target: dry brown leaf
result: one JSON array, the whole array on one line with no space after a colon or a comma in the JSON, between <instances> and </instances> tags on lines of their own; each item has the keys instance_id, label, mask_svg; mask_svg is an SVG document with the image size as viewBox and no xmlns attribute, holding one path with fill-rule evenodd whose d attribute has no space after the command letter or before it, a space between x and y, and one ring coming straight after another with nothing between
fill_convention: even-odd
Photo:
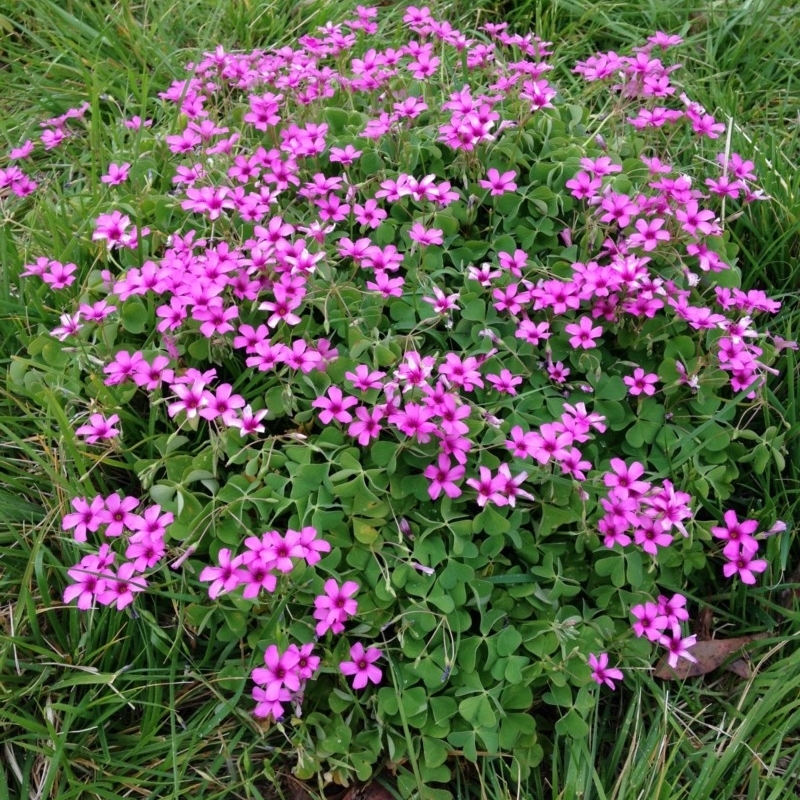
<instances>
[{"instance_id":1,"label":"dry brown leaf","mask_svg":"<svg viewBox=\"0 0 800 800\"><path fill-rule=\"evenodd\" d=\"M351 788L342 800L395 800L392 794L378 783L374 782L370 782L369 784L356 786Z\"/></svg>"},{"instance_id":2,"label":"dry brown leaf","mask_svg":"<svg viewBox=\"0 0 800 800\"><path fill-rule=\"evenodd\" d=\"M697 659L696 663L680 658L675 668L670 667L668 663L668 655L663 656L654 673L655 677L665 680L680 680L705 674L719 668L733 655L738 652L746 645L755 640L765 638L768 634L763 633L728 639L715 639L698 642L689 648L689 652ZM738 675L742 675L742 665L746 671L745 675L749 677L749 667L740 659L733 663L737 665L734 669L732 664L727 666Z\"/></svg>"},{"instance_id":3,"label":"dry brown leaf","mask_svg":"<svg viewBox=\"0 0 800 800\"><path fill-rule=\"evenodd\" d=\"M713 612L710 606L702 606L699 610L693 625L693 633L696 634L698 641L704 641L712 639L713 617Z\"/></svg>"},{"instance_id":4,"label":"dry brown leaf","mask_svg":"<svg viewBox=\"0 0 800 800\"><path fill-rule=\"evenodd\" d=\"M748 679L752 677L752 670L748 661L744 659L737 659L724 667L729 671L744 679Z\"/></svg>"}]
</instances>

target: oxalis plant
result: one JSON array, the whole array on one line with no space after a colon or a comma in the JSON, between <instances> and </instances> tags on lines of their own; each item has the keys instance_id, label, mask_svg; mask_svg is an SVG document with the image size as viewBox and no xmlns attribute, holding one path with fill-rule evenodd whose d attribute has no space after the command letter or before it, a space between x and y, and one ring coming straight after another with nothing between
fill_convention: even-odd
<instances>
[{"instance_id":1,"label":"oxalis plant","mask_svg":"<svg viewBox=\"0 0 800 800\"><path fill-rule=\"evenodd\" d=\"M552 44L490 23L467 35L422 8L407 8L403 31L381 30L376 9L359 7L356 16L277 50L204 53L168 91L133 109L97 101L43 122L41 135L12 149L0 174L0 194L28 255L19 292L51 325L27 333L27 355L11 364L10 386L58 412L63 442L84 474L62 506L63 601L94 615L176 613L189 638L231 648L222 683L230 703L252 711L253 728L281 750L297 776L347 783L389 763L404 795L450 798L451 757L507 756L521 777L542 759L541 731L584 737L600 694L661 658L693 660L691 586L710 579L751 584L770 575L761 540L781 526L729 506L742 463L757 472L782 459L780 438L761 437L744 427L748 410L760 405L776 353L787 344L759 328L780 305L757 290L744 291L725 223L763 197L751 160L730 150L730 130L678 88L672 54L681 39L658 32L631 55L600 54L573 67L585 85L563 91L550 74L555 65ZM74 225L43 246L41 204L50 202ZM89 147L98 126L111 127L116 150L100 165Z\"/></svg>"}]
</instances>

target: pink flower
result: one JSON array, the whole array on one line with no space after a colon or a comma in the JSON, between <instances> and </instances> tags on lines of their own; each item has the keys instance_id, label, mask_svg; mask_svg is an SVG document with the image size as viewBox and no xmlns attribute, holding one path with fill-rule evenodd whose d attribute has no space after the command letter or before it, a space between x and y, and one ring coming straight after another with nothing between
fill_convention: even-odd
<instances>
[{"instance_id":1,"label":"pink flower","mask_svg":"<svg viewBox=\"0 0 800 800\"><path fill-rule=\"evenodd\" d=\"M653 373L645 373L644 369L640 368L636 368L633 376L624 376L623 381L629 388L629 395L636 396L643 394L650 396L655 395L655 385L659 379L657 374Z\"/></svg>"},{"instance_id":2,"label":"pink flower","mask_svg":"<svg viewBox=\"0 0 800 800\"><path fill-rule=\"evenodd\" d=\"M408 233L410 239L418 243L423 246L434 245L441 245L443 242L443 230L435 228L427 229L420 223L416 222L411 227Z\"/></svg>"},{"instance_id":3,"label":"pink flower","mask_svg":"<svg viewBox=\"0 0 800 800\"><path fill-rule=\"evenodd\" d=\"M357 419L350 424L348 428L348 434L357 439L361 446L365 446L369 444L372 439L377 439L383 426L379 423L384 416L384 408L377 406L371 409L364 406L358 406L355 410Z\"/></svg>"},{"instance_id":4,"label":"pink flower","mask_svg":"<svg viewBox=\"0 0 800 800\"><path fill-rule=\"evenodd\" d=\"M261 554L268 562L273 564L275 569L285 574L291 572L294 567L293 558L305 558L306 548L302 541L302 536L300 532L289 529L283 537L278 531L268 531L262 536L265 552Z\"/></svg>"},{"instance_id":5,"label":"pink flower","mask_svg":"<svg viewBox=\"0 0 800 800\"><path fill-rule=\"evenodd\" d=\"M415 54L417 58L406 66L412 73L413 77L418 80L423 80L432 76L436 71L440 63L440 59L436 56L431 54L431 50L425 49Z\"/></svg>"},{"instance_id":6,"label":"pink flower","mask_svg":"<svg viewBox=\"0 0 800 800\"><path fill-rule=\"evenodd\" d=\"M266 563L259 556L248 560L244 559L242 568L243 572L241 583L244 587L242 596L246 599L252 599L258 596L262 588L269 593L275 592L277 584L277 577L271 570L271 564Z\"/></svg>"},{"instance_id":7,"label":"pink flower","mask_svg":"<svg viewBox=\"0 0 800 800\"><path fill-rule=\"evenodd\" d=\"M652 602L649 602L632 607L631 612L636 619L632 627L635 634L638 637L646 636L650 641L658 641L669 624L668 617L662 613L658 605Z\"/></svg>"},{"instance_id":8,"label":"pink flower","mask_svg":"<svg viewBox=\"0 0 800 800\"><path fill-rule=\"evenodd\" d=\"M161 506L157 504L147 508L142 515L138 515L134 521L131 530L138 532L145 533L151 536L164 538L167 528L174 520L174 516L172 512L162 512Z\"/></svg>"},{"instance_id":9,"label":"pink flower","mask_svg":"<svg viewBox=\"0 0 800 800\"><path fill-rule=\"evenodd\" d=\"M118 307L108 304L107 300L99 300L91 305L84 303L79 306L79 313L87 322L100 322L112 313L116 311Z\"/></svg>"},{"instance_id":10,"label":"pink flower","mask_svg":"<svg viewBox=\"0 0 800 800\"><path fill-rule=\"evenodd\" d=\"M504 495L509 506L515 507L517 497L530 500L534 500L533 495L519 487L528 476L528 472L521 472L515 476L511 475L509 465L504 463L498 467L497 480L500 487L500 492Z\"/></svg>"},{"instance_id":11,"label":"pink flower","mask_svg":"<svg viewBox=\"0 0 800 800\"><path fill-rule=\"evenodd\" d=\"M131 512L134 508L138 507L140 500L131 496L122 497L115 493L105 498L105 508L100 514L102 523L108 525L105 534L108 538L121 536L124 530L136 531L140 523L140 516Z\"/></svg>"},{"instance_id":12,"label":"pink flower","mask_svg":"<svg viewBox=\"0 0 800 800\"><path fill-rule=\"evenodd\" d=\"M484 287L489 287L494 279L502 276L502 271L495 269L491 269L491 265L488 261L480 266L470 265L467 272L469 279L478 282ZM549 323L543 323L546 325Z\"/></svg>"},{"instance_id":13,"label":"pink flower","mask_svg":"<svg viewBox=\"0 0 800 800\"><path fill-rule=\"evenodd\" d=\"M673 484L669 480L665 480L661 489L651 496L645 498L648 506L645 513L661 523L663 530L667 531L676 526L684 537L688 537L689 533L681 520L692 518L692 512L688 505L691 500L691 496L685 492L675 491Z\"/></svg>"},{"instance_id":14,"label":"pink flower","mask_svg":"<svg viewBox=\"0 0 800 800\"><path fill-rule=\"evenodd\" d=\"M128 546L125 551L125 557L133 563L135 571L140 573L153 567L166 554L166 546L164 541L163 534L146 531L138 531L130 537Z\"/></svg>"},{"instance_id":15,"label":"pink flower","mask_svg":"<svg viewBox=\"0 0 800 800\"><path fill-rule=\"evenodd\" d=\"M102 214L95 219L95 230L92 236L92 241L106 240L109 248L116 246L120 246L131 243L131 237L135 237L135 233L129 233L128 230L131 224L130 218L119 211L115 210L109 214Z\"/></svg>"},{"instance_id":16,"label":"pink flower","mask_svg":"<svg viewBox=\"0 0 800 800\"><path fill-rule=\"evenodd\" d=\"M498 196L508 192L512 192L517 189L517 185L514 180L517 174L516 171L511 170L501 174L497 169L491 168L487 171L487 178L479 180L479 184L482 188L489 189L491 196Z\"/></svg>"},{"instance_id":17,"label":"pink flower","mask_svg":"<svg viewBox=\"0 0 800 800\"><path fill-rule=\"evenodd\" d=\"M101 182L110 185L118 185L127 180L130 167L130 163L127 162L120 165L113 163L109 164L108 171L107 173L101 176Z\"/></svg>"},{"instance_id":18,"label":"pink flower","mask_svg":"<svg viewBox=\"0 0 800 800\"><path fill-rule=\"evenodd\" d=\"M139 368L140 362L143 362L143 356L140 351L136 351L132 354L124 350L118 352L110 363L104 367L103 371L109 376L104 381L107 386L120 384L132 378Z\"/></svg>"},{"instance_id":19,"label":"pink flower","mask_svg":"<svg viewBox=\"0 0 800 800\"><path fill-rule=\"evenodd\" d=\"M601 222L610 223L616 222L622 228L626 227L630 224L632 216L637 214L641 211L639 207L627 194L619 194L609 189L607 189L600 203L600 210L606 212L600 216Z\"/></svg>"},{"instance_id":20,"label":"pink flower","mask_svg":"<svg viewBox=\"0 0 800 800\"><path fill-rule=\"evenodd\" d=\"M759 573L763 572L767 569L768 565L767 561L763 559L753 559L756 551L747 547L742 547L741 551L728 562L723 568L723 574L728 577L738 574L743 583L749 585L754 585L756 582L755 573Z\"/></svg>"},{"instance_id":21,"label":"pink flower","mask_svg":"<svg viewBox=\"0 0 800 800\"><path fill-rule=\"evenodd\" d=\"M726 542L724 551L725 557L732 561L736 559L743 547L752 550L757 549L758 545L753 535L758 527L758 522L754 520L744 520L740 522L734 510L728 510L722 515L726 526L712 526L711 535Z\"/></svg>"},{"instance_id":22,"label":"pink flower","mask_svg":"<svg viewBox=\"0 0 800 800\"><path fill-rule=\"evenodd\" d=\"M319 666L320 661L320 657L312 655L313 649L313 643L308 643L299 648L293 644L289 645L287 652L294 652L297 656L297 662L294 668L301 681L306 681L312 678L313 674Z\"/></svg>"},{"instance_id":23,"label":"pink flower","mask_svg":"<svg viewBox=\"0 0 800 800\"><path fill-rule=\"evenodd\" d=\"M541 424L539 432L529 432L527 443L527 450L533 458L543 465L547 464L552 458L558 461L567 456L567 448L573 444L573 437L560 422Z\"/></svg>"},{"instance_id":24,"label":"pink flower","mask_svg":"<svg viewBox=\"0 0 800 800\"><path fill-rule=\"evenodd\" d=\"M660 242L664 242L669 241L671 237L669 231L662 229L666 221L660 218L654 218L650 220L638 219L635 223L636 233L632 234L628 237L628 245L631 247L640 247L648 252L656 249Z\"/></svg>"},{"instance_id":25,"label":"pink flower","mask_svg":"<svg viewBox=\"0 0 800 800\"><path fill-rule=\"evenodd\" d=\"M318 531L312 526L304 526L299 533L299 543L304 551L304 556L306 563L310 566L315 564L321 560L321 554L331 552L331 544L323 539L318 538Z\"/></svg>"},{"instance_id":26,"label":"pink flower","mask_svg":"<svg viewBox=\"0 0 800 800\"><path fill-rule=\"evenodd\" d=\"M439 366L438 373L453 386L462 388L466 391L471 391L477 388L483 388L484 384L478 368L480 365L476 357L470 356L462 360L456 353L448 352L445 357L445 361Z\"/></svg>"},{"instance_id":27,"label":"pink flower","mask_svg":"<svg viewBox=\"0 0 800 800\"><path fill-rule=\"evenodd\" d=\"M242 408L240 417L231 418L228 423L230 427L238 428L240 437L243 437L250 434L261 433L265 432L265 427L260 421L266 416L267 410L265 409L254 412L250 405L246 405Z\"/></svg>"},{"instance_id":28,"label":"pink flower","mask_svg":"<svg viewBox=\"0 0 800 800\"><path fill-rule=\"evenodd\" d=\"M512 395L512 396L517 394L515 387L523 382L523 378L512 374L508 369L502 369L500 374L487 374L485 378L494 386L495 390L501 393Z\"/></svg>"},{"instance_id":29,"label":"pink flower","mask_svg":"<svg viewBox=\"0 0 800 800\"><path fill-rule=\"evenodd\" d=\"M379 207L375 199L368 199L363 205L357 203L353 205L353 213L358 223L369 227L373 229L378 228L383 220L387 217L387 212L383 209Z\"/></svg>"},{"instance_id":30,"label":"pink flower","mask_svg":"<svg viewBox=\"0 0 800 800\"><path fill-rule=\"evenodd\" d=\"M68 136L62 128L57 128L52 130L49 129L42 132L40 138L46 150L54 149Z\"/></svg>"},{"instance_id":31,"label":"pink flower","mask_svg":"<svg viewBox=\"0 0 800 800\"><path fill-rule=\"evenodd\" d=\"M83 497L74 498L71 502L74 512L66 514L62 520L62 529L67 530L74 529L73 535L76 541L84 543L87 539L87 532L96 532L104 521L103 514L105 510L104 498L98 495L94 497L90 503Z\"/></svg>"},{"instance_id":32,"label":"pink flower","mask_svg":"<svg viewBox=\"0 0 800 800\"><path fill-rule=\"evenodd\" d=\"M565 332L571 335L569 342L572 347L576 348L591 349L596 347L596 339L602 336L603 330L602 326L593 326L593 320L589 317L583 316L575 323L565 325Z\"/></svg>"},{"instance_id":33,"label":"pink flower","mask_svg":"<svg viewBox=\"0 0 800 800\"><path fill-rule=\"evenodd\" d=\"M455 482L461 480L465 473L465 467L458 465L453 467L448 456L440 453L436 465L431 464L425 469L423 474L429 479L428 492L431 499L436 500L443 490L448 497L454 498L459 496L463 493Z\"/></svg>"},{"instance_id":34,"label":"pink flower","mask_svg":"<svg viewBox=\"0 0 800 800\"><path fill-rule=\"evenodd\" d=\"M237 394L232 394L233 387L228 383L218 385L213 395L209 392L207 396L208 400L207 404L199 410L198 415L208 420L221 419L226 426L238 427L234 423L239 422L236 411L245 407L245 399Z\"/></svg>"},{"instance_id":35,"label":"pink flower","mask_svg":"<svg viewBox=\"0 0 800 800\"><path fill-rule=\"evenodd\" d=\"M334 419L339 422L344 424L352 422L353 416L347 409L358 403L358 399L354 397L350 396L345 397L340 389L335 386L330 386L325 396L318 398L312 402L312 407L321 409L319 416L320 421L324 424L328 424Z\"/></svg>"},{"instance_id":36,"label":"pink flower","mask_svg":"<svg viewBox=\"0 0 800 800\"><path fill-rule=\"evenodd\" d=\"M577 199L591 199L597 196L602 186L602 180L598 177L593 177L588 173L584 171L579 171L574 177L566 182L566 188L570 189L571 195Z\"/></svg>"},{"instance_id":37,"label":"pink flower","mask_svg":"<svg viewBox=\"0 0 800 800\"><path fill-rule=\"evenodd\" d=\"M549 339L551 335L549 322L545 321L537 323L527 319L523 319L519 323L518 327L515 333L515 337L523 340L535 346L539 345L543 341Z\"/></svg>"},{"instance_id":38,"label":"pink flower","mask_svg":"<svg viewBox=\"0 0 800 800\"><path fill-rule=\"evenodd\" d=\"M647 553L653 556L657 555L658 547L667 547L672 544L672 536L671 532L663 530L661 526L657 521L650 517L644 516L639 516L637 526L634 531L634 542L641 547Z\"/></svg>"},{"instance_id":39,"label":"pink flower","mask_svg":"<svg viewBox=\"0 0 800 800\"><path fill-rule=\"evenodd\" d=\"M232 558L230 549L224 548L219 551L217 558L219 566L207 566L200 573L199 580L205 582L212 581L208 591L210 599L215 599L220 593L233 591L248 577L241 567L241 560L239 556Z\"/></svg>"},{"instance_id":40,"label":"pink flower","mask_svg":"<svg viewBox=\"0 0 800 800\"><path fill-rule=\"evenodd\" d=\"M186 200L181 201L181 209L208 215L209 220L213 221L219 218L224 210L236 207L231 197L233 193L229 187L223 186L203 186L199 187L187 187L186 192Z\"/></svg>"},{"instance_id":41,"label":"pink flower","mask_svg":"<svg viewBox=\"0 0 800 800\"><path fill-rule=\"evenodd\" d=\"M613 681L622 680L624 676L621 670L608 667L609 658L607 653L601 653L598 657L590 653L588 660L589 665L592 669L592 679L596 681L599 685L606 684L612 691L616 688Z\"/></svg>"},{"instance_id":42,"label":"pink flower","mask_svg":"<svg viewBox=\"0 0 800 800\"><path fill-rule=\"evenodd\" d=\"M459 292L447 296L439 287L434 286L433 291L434 297L426 296L422 298L423 301L429 303L437 314L447 314L451 311L458 309Z\"/></svg>"},{"instance_id":43,"label":"pink flower","mask_svg":"<svg viewBox=\"0 0 800 800\"><path fill-rule=\"evenodd\" d=\"M669 650L668 661L669 666L674 669L677 665L678 660L681 658L691 662L696 663L697 659L689 650L696 642L696 635L691 635L682 639L679 628L673 628L671 635L663 634L657 642Z\"/></svg>"},{"instance_id":44,"label":"pink flower","mask_svg":"<svg viewBox=\"0 0 800 800\"><path fill-rule=\"evenodd\" d=\"M106 579L102 571L106 568L99 556L94 553L83 557L79 564L69 569L67 574L74 582L66 587L63 596L64 602L68 603L77 598L77 607L82 610L88 610L92 605L96 597L106 589Z\"/></svg>"},{"instance_id":45,"label":"pink flower","mask_svg":"<svg viewBox=\"0 0 800 800\"><path fill-rule=\"evenodd\" d=\"M329 162L340 163L346 166L351 164L362 155L362 151L356 150L351 144L347 144L344 148L332 147L329 156Z\"/></svg>"},{"instance_id":46,"label":"pink flower","mask_svg":"<svg viewBox=\"0 0 800 800\"><path fill-rule=\"evenodd\" d=\"M611 174L622 172L622 166L612 162L610 157L606 156L602 156L595 158L591 158L587 157L581 158L580 163L581 167L593 175L599 177Z\"/></svg>"},{"instance_id":47,"label":"pink flower","mask_svg":"<svg viewBox=\"0 0 800 800\"><path fill-rule=\"evenodd\" d=\"M32 152L35 146L33 140L26 140L22 146L12 149L9 154L9 160L14 160L27 159ZM746 162L751 164L752 168L752 162Z\"/></svg>"},{"instance_id":48,"label":"pink flower","mask_svg":"<svg viewBox=\"0 0 800 800\"><path fill-rule=\"evenodd\" d=\"M667 625L673 627L680 624L680 622L689 620L689 613L685 606L687 601L686 597L681 594L675 594L669 598L664 595L658 595L657 602L659 613L667 617Z\"/></svg>"},{"instance_id":49,"label":"pink flower","mask_svg":"<svg viewBox=\"0 0 800 800\"><path fill-rule=\"evenodd\" d=\"M629 467L623 460L615 458L610 461L610 471L603 476L603 482L608 488L613 489L618 496L623 497L632 496L637 497L642 495L651 487L650 482L638 480L644 473L644 467L640 462L634 461Z\"/></svg>"},{"instance_id":50,"label":"pink flower","mask_svg":"<svg viewBox=\"0 0 800 800\"><path fill-rule=\"evenodd\" d=\"M276 688L274 684L266 688L259 686L255 686L252 691L252 696L256 701L256 705L253 711L254 716L260 719L266 719L270 718L277 720L283 716L284 712L284 704L291 701L292 697L290 691L281 686Z\"/></svg>"},{"instance_id":51,"label":"pink flower","mask_svg":"<svg viewBox=\"0 0 800 800\"><path fill-rule=\"evenodd\" d=\"M385 272L381 271L375 273L375 281L366 281L366 288L379 293L385 298L402 296L402 288L405 282L404 277L390 278Z\"/></svg>"},{"instance_id":52,"label":"pink flower","mask_svg":"<svg viewBox=\"0 0 800 800\"><path fill-rule=\"evenodd\" d=\"M49 260L46 269L40 272L43 281L49 285L53 289L59 290L71 285L76 279L75 273L77 269L76 265L72 263L63 264L54 260Z\"/></svg>"},{"instance_id":53,"label":"pink flower","mask_svg":"<svg viewBox=\"0 0 800 800\"><path fill-rule=\"evenodd\" d=\"M692 236L697 236L698 232L702 235L712 235L717 232L718 228L715 219L715 215L713 211L700 209L696 200L691 200L685 203L682 208L675 209L675 217L681 224L681 226L685 232Z\"/></svg>"},{"instance_id":54,"label":"pink flower","mask_svg":"<svg viewBox=\"0 0 800 800\"><path fill-rule=\"evenodd\" d=\"M204 381L196 380L191 385L184 383L173 383L170 388L178 396L178 400L168 405L168 416L173 417L182 411L186 414L187 419L192 419L198 416L200 410L209 404L210 393L206 391Z\"/></svg>"},{"instance_id":55,"label":"pink flower","mask_svg":"<svg viewBox=\"0 0 800 800\"><path fill-rule=\"evenodd\" d=\"M101 413L95 413L90 416L87 424L82 425L76 429L76 435L86 437L87 444L94 444L103 439L110 439L119 435L120 431L113 426L121 421L117 414L113 414L108 418L103 417Z\"/></svg>"},{"instance_id":56,"label":"pink flower","mask_svg":"<svg viewBox=\"0 0 800 800\"><path fill-rule=\"evenodd\" d=\"M146 590L147 582L143 577L135 575L136 569L134 563L126 562L121 565L116 574L109 572L103 576L105 583L103 590L97 593L97 600L104 605L116 605L117 610L121 610L134 601L134 594Z\"/></svg>"},{"instance_id":57,"label":"pink flower","mask_svg":"<svg viewBox=\"0 0 800 800\"><path fill-rule=\"evenodd\" d=\"M142 120L140 116L136 115L125 121L124 122L125 127L134 130L138 130L143 127L148 128L152 126L153 121L150 119Z\"/></svg>"},{"instance_id":58,"label":"pink flower","mask_svg":"<svg viewBox=\"0 0 800 800\"><path fill-rule=\"evenodd\" d=\"M264 655L264 667L257 667L252 672L252 679L258 684L276 689L284 688L291 692L297 692L300 688L300 678L297 672L299 653L297 648L289 648L281 654L276 645L272 644L266 648Z\"/></svg>"},{"instance_id":59,"label":"pink flower","mask_svg":"<svg viewBox=\"0 0 800 800\"><path fill-rule=\"evenodd\" d=\"M493 476L490 469L486 467L479 466L479 478L471 478L466 481L467 485L475 489L477 493L477 502L480 507L484 507L489 502L499 506L503 506L508 505L508 499L502 491L505 485L505 480L501 475Z\"/></svg>"},{"instance_id":60,"label":"pink flower","mask_svg":"<svg viewBox=\"0 0 800 800\"><path fill-rule=\"evenodd\" d=\"M408 403L402 408L389 416L388 421L402 431L406 436L414 438L420 443L424 444L430 441L431 437L437 430L437 425L431 421L432 413L428 407L413 403Z\"/></svg>"},{"instance_id":61,"label":"pink flower","mask_svg":"<svg viewBox=\"0 0 800 800\"><path fill-rule=\"evenodd\" d=\"M382 670L373 663L381 657L381 652L375 648L370 648L365 651L363 645L357 642L350 649L350 661L342 661L339 666L342 673L347 676L353 676L353 689L362 689L370 682L377 684L382 680Z\"/></svg>"},{"instance_id":62,"label":"pink flower","mask_svg":"<svg viewBox=\"0 0 800 800\"><path fill-rule=\"evenodd\" d=\"M684 40L678 35L671 35L657 30L654 35L650 36L647 41L653 45L657 46L664 50L668 49L669 47L681 44Z\"/></svg>"},{"instance_id":63,"label":"pink flower","mask_svg":"<svg viewBox=\"0 0 800 800\"><path fill-rule=\"evenodd\" d=\"M355 581L347 581L340 587L335 579L330 578L324 585L325 594L315 597L315 605L314 618L318 620L316 627L316 636L321 636L330 629L336 634L343 632L345 621L357 613L357 602L353 597L360 587Z\"/></svg>"},{"instance_id":64,"label":"pink flower","mask_svg":"<svg viewBox=\"0 0 800 800\"><path fill-rule=\"evenodd\" d=\"M214 298L204 307L195 307L192 311L192 318L201 322L200 331L205 337L210 338L215 335L221 335L233 331L234 327L229 320L238 318L238 309L235 305L225 308L220 298Z\"/></svg>"},{"instance_id":65,"label":"pink flower","mask_svg":"<svg viewBox=\"0 0 800 800\"><path fill-rule=\"evenodd\" d=\"M356 389L365 392L371 389L380 389L382 386L381 379L387 374L382 371L374 371L366 365L359 364L354 371L345 373L345 378L351 382Z\"/></svg>"}]
</instances>

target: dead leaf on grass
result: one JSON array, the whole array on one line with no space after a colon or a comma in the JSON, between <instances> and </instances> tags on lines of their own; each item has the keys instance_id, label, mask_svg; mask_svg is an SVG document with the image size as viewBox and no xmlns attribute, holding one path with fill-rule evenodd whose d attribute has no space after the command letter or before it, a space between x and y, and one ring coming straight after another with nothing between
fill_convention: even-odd
<instances>
[{"instance_id":1,"label":"dead leaf on grass","mask_svg":"<svg viewBox=\"0 0 800 800\"><path fill-rule=\"evenodd\" d=\"M352 787L341 800L395 800L394 796L378 783L374 782L370 782L369 784Z\"/></svg>"},{"instance_id":2,"label":"dead leaf on grass","mask_svg":"<svg viewBox=\"0 0 800 800\"><path fill-rule=\"evenodd\" d=\"M668 655L663 656L654 673L655 677L665 680L680 680L705 674L719 668L735 654L741 650L749 643L755 640L766 638L766 632L747 636L724 639L714 639L698 642L689 648L689 652L697 659L696 663L681 658L675 668L670 667L668 663ZM749 666L745 660L737 659L726 667L741 677L749 678L751 673Z\"/></svg>"}]
</instances>

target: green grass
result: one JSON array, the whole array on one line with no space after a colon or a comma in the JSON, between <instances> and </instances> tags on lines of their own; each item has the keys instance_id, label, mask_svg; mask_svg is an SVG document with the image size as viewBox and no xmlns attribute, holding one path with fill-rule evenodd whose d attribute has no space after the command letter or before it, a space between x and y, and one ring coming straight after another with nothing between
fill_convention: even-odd
<instances>
[{"instance_id":1,"label":"green grass","mask_svg":"<svg viewBox=\"0 0 800 800\"><path fill-rule=\"evenodd\" d=\"M133 620L106 609L89 617L60 603L64 567L76 555L60 535L59 520L73 491L88 473L98 491L106 480L60 432L65 427L58 402L42 409L2 385L0 395L0 798L274 798L289 785L279 756L266 745L257 723L236 702L247 690L237 645L223 645L197 633L184 605L190 594L180 588L140 604ZM677 684L657 684L645 676L614 696L602 695L591 737L577 742L554 736L541 769L520 787L508 766L491 762L457 772L459 797L616 798L783 798L800 794L800 649L791 632L800 629L800 603L790 589L800 586L795 522L800 518L800 437L797 354L787 349L777 363L769 404L753 411L752 428L762 431L775 424L785 433L786 469L780 473L774 465L742 491L790 525L787 534L770 542L769 554L786 574L784 602L759 589L757 604L742 590L697 600L714 608L716 627L734 635L768 630L773 638L754 648L753 677L747 681L722 673ZM771 329L791 340L800 334L800 134L800 11L779 0L740 2L537 0L503 4L502 12L519 29L531 29L557 44L562 64L606 48L627 50L655 29L681 33L687 39L681 81L713 114L732 123L731 148L752 156L771 203L760 205L732 225L746 287L759 286L785 302ZM38 120L87 101L112 113L145 113L147 98L184 74L182 64L199 49L267 47L343 15L348 3L191 0L144 0L140 2L21 0L0 13L0 141L6 148L36 133ZM1 219L0 268L0 375L25 354L23 344L51 314L42 303L22 306L14 293L21 245L40 242L70 253L72 218L87 219L86 209L73 214L66 202L50 209L31 208L23 223ZM94 131L95 159L114 151L106 131ZM462 5L438 12L455 22L481 10ZM123 480L133 469L120 455L114 475ZM576 77L560 69L558 80L574 82Z\"/></svg>"}]
</instances>

